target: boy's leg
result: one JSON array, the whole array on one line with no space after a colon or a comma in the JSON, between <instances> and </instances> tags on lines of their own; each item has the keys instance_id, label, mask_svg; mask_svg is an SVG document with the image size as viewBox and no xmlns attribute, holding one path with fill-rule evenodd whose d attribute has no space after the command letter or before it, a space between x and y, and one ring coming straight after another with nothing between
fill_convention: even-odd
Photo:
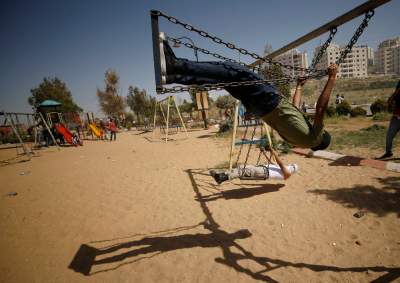
<instances>
[{"instance_id":1,"label":"boy's leg","mask_svg":"<svg viewBox=\"0 0 400 283\"><path fill-rule=\"evenodd\" d=\"M400 119L394 116L391 119L388 130L387 129L386 142L386 150L385 154L392 155L392 150L393 140L397 133L400 129ZM389 157L391 156L386 156Z\"/></svg>"},{"instance_id":2,"label":"boy's leg","mask_svg":"<svg viewBox=\"0 0 400 283\"><path fill-rule=\"evenodd\" d=\"M177 58L166 41L163 41L163 57L162 61L165 62L165 71L163 75L167 84L176 83L186 85L197 85L223 83L235 82L252 81L262 80L263 78L246 67L230 62L198 62ZM268 113L278 105L280 100L279 93L272 85L266 83L264 84L256 84L231 87L224 87L228 92L237 99L241 100L249 112L261 117Z\"/></svg>"}]
</instances>

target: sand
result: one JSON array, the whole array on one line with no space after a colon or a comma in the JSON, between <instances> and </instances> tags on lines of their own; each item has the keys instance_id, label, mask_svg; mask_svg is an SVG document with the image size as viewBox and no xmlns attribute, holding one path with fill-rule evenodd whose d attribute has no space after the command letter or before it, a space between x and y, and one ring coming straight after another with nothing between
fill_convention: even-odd
<instances>
[{"instance_id":1,"label":"sand","mask_svg":"<svg viewBox=\"0 0 400 283\"><path fill-rule=\"evenodd\" d=\"M84 147L40 150L30 162L14 162L0 167L0 282L297 282L381 282L400 281L400 174L359 166L342 166L325 160L311 159L293 154L282 156L285 163L297 163L301 171L286 181L232 181L217 187L207 170L227 161L229 140L215 138L213 131L191 131L187 140L182 133L171 137L175 139L166 144L158 138L152 140L152 134L134 131L119 134L117 142L85 141ZM9 153L2 149L0 159L9 158ZM359 219L352 215L361 210L365 214ZM11 192L16 192L17 196L6 196Z\"/></svg>"}]
</instances>

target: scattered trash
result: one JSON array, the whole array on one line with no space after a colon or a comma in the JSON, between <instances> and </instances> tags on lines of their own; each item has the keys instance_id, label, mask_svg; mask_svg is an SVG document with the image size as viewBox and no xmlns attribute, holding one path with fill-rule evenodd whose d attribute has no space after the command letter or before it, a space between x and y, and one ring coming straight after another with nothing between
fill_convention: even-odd
<instances>
[{"instance_id":1,"label":"scattered trash","mask_svg":"<svg viewBox=\"0 0 400 283\"><path fill-rule=\"evenodd\" d=\"M360 211L356 212L353 216L357 218L359 218L363 217L365 213L363 211Z\"/></svg>"},{"instance_id":2,"label":"scattered trash","mask_svg":"<svg viewBox=\"0 0 400 283\"><path fill-rule=\"evenodd\" d=\"M30 172L31 171L21 171L19 175L28 175Z\"/></svg>"},{"instance_id":3,"label":"scattered trash","mask_svg":"<svg viewBox=\"0 0 400 283\"><path fill-rule=\"evenodd\" d=\"M332 246L336 246L336 243L334 242L333 241Z\"/></svg>"},{"instance_id":4,"label":"scattered trash","mask_svg":"<svg viewBox=\"0 0 400 283\"><path fill-rule=\"evenodd\" d=\"M361 242L357 240L356 239L355 244L356 244L360 246L361 246Z\"/></svg>"},{"instance_id":5,"label":"scattered trash","mask_svg":"<svg viewBox=\"0 0 400 283\"><path fill-rule=\"evenodd\" d=\"M18 193L16 192L10 192L8 193L4 196L13 197L18 195Z\"/></svg>"},{"instance_id":6,"label":"scattered trash","mask_svg":"<svg viewBox=\"0 0 400 283\"><path fill-rule=\"evenodd\" d=\"M285 227L284 226L284 224L281 224L281 228Z\"/></svg>"}]
</instances>

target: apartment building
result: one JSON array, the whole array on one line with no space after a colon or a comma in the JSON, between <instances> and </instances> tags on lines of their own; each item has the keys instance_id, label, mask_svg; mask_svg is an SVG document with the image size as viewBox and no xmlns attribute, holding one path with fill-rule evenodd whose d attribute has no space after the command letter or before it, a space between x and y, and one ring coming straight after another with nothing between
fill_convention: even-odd
<instances>
[{"instance_id":1,"label":"apartment building","mask_svg":"<svg viewBox=\"0 0 400 283\"><path fill-rule=\"evenodd\" d=\"M393 72L397 74L400 74L400 46L396 46L398 47L393 48L392 52L393 64Z\"/></svg>"},{"instance_id":2,"label":"apartment building","mask_svg":"<svg viewBox=\"0 0 400 283\"><path fill-rule=\"evenodd\" d=\"M375 69L377 73L385 74L389 74L400 73L399 68L399 57L398 55L400 43L400 36L395 38L386 40L380 43L376 52L375 53L375 59L376 64Z\"/></svg>"},{"instance_id":3,"label":"apartment building","mask_svg":"<svg viewBox=\"0 0 400 283\"><path fill-rule=\"evenodd\" d=\"M337 76L339 78L363 78L368 76L368 66L372 64L374 59L373 52L372 48L365 45L359 46L353 46L352 51L348 54L344 60L340 65L338 69ZM330 64L335 63L338 59L341 53L345 48L345 46L340 46L336 44L331 44L323 55L320 61L317 65L317 69L327 69ZM314 56L320 51L320 47L316 47L314 52Z\"/></svg>"},{"instance_id":4,"label":"apartment building","mask_svg":"<svg viewBox=\"0 0 400 283\"><path fill-rule=\"evenodd\" d=\"M301 52L297 49L293 49L278 56L272 59L275 61L277 61L283 64L292 66L300 68L308 68L308 64L307 53L305 52ZM285 68L282 68L282 70L286 75L293 76L299 76L304 75L304 72Z\"/></svg>"}]
</instances>

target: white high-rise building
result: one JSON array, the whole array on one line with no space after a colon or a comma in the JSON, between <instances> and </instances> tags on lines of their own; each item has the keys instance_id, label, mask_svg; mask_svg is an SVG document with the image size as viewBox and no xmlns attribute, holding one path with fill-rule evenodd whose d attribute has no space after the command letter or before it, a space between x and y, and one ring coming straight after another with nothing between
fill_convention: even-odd
<instances>
[{"instance_id":1,"label":"white high-rise building","mask_svg":"<svg viewBox=\"0 0 400 283\"><path fill-rule=\"evenodd\" d=\"M400 36L395 38L386 40L380 43L377 50L375 54L376 61L376 72L383 74L387 74L400 73L399 68L399 57L398 55L400 43Z\"/></svg>"},{"instance_id":2,"label":"white high-rise building","mask_svg":"<svg viewBox=\"0 0 400 283\"><path fill-rule=\"evenodd\" d=\"M374 60L372 48L365 46L353 46L352 50L346 57L343 62L338 68L337 77L340 78L360 78L367 77L368 73L368 66ZM322 70L327 69L330 64L335 63L338 59L340 55L341 51L345 49L345 46L342 47L336 44L331 44L323 55L320 61L317 65L317 69ZM315 54L319 53L320 47L316 47L314 53Z\"/></svg>"},{"instance_id":3,"label":"white high-rise building","mask_svg":"<svg viewBox=\"0 0 400 283\"><path fill-rule=\"evenodd\" d=\"M400 74L400 46L396 46L398 47L393 48L392 52L393 64L393 72L397 74Z\"/></svg>"},{"instance_id":4,"label":"white high-rise building","mask_svg":"<svg viewBox=\"0 0 400 283\"><path fill-rule=\"evenodd\" d=\"M275 61L277 61L283 64L288 65L299 68L308 68L307 52L301 52L297 49L293 49L293 50L288 51L272 59ZM286 75L293 76L299 76L304 75L304 71L299 71L286 68L282 68L282 70Z\"/></svg>"}]
</instances>

